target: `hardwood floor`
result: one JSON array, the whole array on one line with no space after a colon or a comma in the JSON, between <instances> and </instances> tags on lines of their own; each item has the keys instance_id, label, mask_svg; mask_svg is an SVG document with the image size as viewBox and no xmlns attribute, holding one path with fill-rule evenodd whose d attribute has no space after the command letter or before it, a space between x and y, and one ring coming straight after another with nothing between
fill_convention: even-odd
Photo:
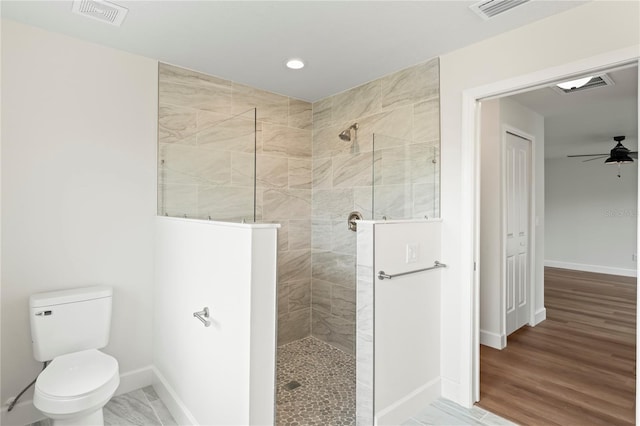
<instances>
[{"instance_id":1,"label":"hardwood floor","mask_svg":"<svg viewBox=\"0 0 640 426\"><path fill-rule=\"evenodd\" d=\"M633 425L635 418L635 342L636 316L636 278L624 277L551 268L545 268L545 304L547 311L547 319L535 327L525 326L508 337L507 347L501 351L481 345L481 398L478 406L523 425Z\"/></svg>"}]
</instances>

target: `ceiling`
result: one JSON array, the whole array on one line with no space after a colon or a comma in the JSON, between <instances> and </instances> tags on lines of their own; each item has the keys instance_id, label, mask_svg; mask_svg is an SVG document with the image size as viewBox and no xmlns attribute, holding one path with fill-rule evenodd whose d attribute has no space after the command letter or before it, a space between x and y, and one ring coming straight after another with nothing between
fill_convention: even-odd
<instances>
[{"instance_id":1,"label":"ceiling","mask_svg":"<svg viewBox=\"0 0 640 426\"><path fill-rule=\"evenodd\" d=\"M573 154L584 154L607 153L615 146L613 136L624 135L627 139L622 143L631 150L638 150L638 69L636 65L606 72L615 85L595 88L570 94L560 94L548 87L511 96L513 100L537 112L545 117L545 158L558 158Z\"/></svg>"},{"instance_id":2,"label":"ceiling","mask_svg":"<svg viewBox=\"0 0 640 426\"><path fill-rule=\"evenodd\" d=\"M534 0L485 21L468 8L474 1L263 1L142 1L114 0L117 4L127 7L129 11L122 26L116 27L73 14L71 1L4 1L0 2L2 17L170 63L303 100L315 101L462 47L580 5L587 1L550 1ZM301 57L308 65L298 72L287 69L283 62L290 57Z\"/></svg>"}]
</instances>

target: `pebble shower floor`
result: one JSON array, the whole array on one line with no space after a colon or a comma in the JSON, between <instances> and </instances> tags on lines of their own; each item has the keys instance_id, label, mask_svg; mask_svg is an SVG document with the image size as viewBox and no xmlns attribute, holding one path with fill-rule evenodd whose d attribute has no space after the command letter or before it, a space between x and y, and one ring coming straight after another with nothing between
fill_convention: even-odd
<instances>
[{"instance_id":1,"label":"pebble shower floor","mask_svg":"<svg viewBox=\"0 0 640 426\"><path fill-rule=\"evenodd\" d=\"M328 426L355 426L355 357L321 341L313 337L308 337L285 345L278 348L277 365L276 426Z\"/></svg>"}]
</instances>

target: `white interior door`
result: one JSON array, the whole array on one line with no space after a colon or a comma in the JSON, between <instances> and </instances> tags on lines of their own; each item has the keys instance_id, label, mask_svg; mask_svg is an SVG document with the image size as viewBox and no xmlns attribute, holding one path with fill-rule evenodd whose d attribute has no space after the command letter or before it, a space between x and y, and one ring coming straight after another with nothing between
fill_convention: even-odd
<instances>
[{"instance_id":1,"label":"white interior door","mask_svg":"<svg viewBox=\"0 0 640 426\"><path fill-rule=\"evenodd\" d=\"M531 186L530 182L531 170L531 141L506 131L505 146L505 177L506 181L505 194L505 234L506 257L505 261L506 333L508 335L528 323L529 318L529 266L529 243Z\"/></svg>"}]
</instances>

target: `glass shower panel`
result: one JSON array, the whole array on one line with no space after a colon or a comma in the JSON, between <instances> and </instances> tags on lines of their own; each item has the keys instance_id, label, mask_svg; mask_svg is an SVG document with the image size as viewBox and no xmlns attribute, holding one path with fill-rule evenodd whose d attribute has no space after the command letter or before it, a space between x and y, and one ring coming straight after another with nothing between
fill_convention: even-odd
<instances>
[{"instance_id":1,"label":"glass shower panel","mask_svg":"<svg viewBox=\"0 0 640 426\"><path fill-rule=\"evenodd\" d=\"M440 168L439 147L432 143L418 142L381 134L373 134L373 174L372 201L373 219L419 219L439 217L440 213L439 197L440 177Z\"/></svg>"},{"instance_id":2,"label":"glass shower panel","mask_svg":"<svg viewBox=\"0 0 640 426\"><path fill-rule=\"evenodd\" d=\"M170 143L159 142L158 215L221 221L245 222L256 222L256 110L252 109L236 116L208 115L199 115L197 132L186 138Z\"/></svg>"}]
</instances>

